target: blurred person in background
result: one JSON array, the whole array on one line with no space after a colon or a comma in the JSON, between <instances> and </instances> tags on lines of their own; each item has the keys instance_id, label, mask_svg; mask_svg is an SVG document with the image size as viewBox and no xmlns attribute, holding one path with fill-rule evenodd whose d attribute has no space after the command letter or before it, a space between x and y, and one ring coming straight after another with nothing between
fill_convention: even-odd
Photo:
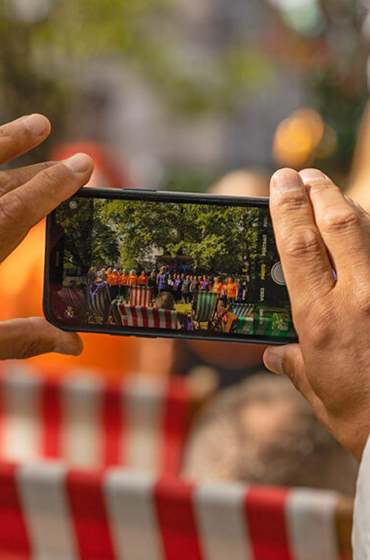
<instances>
[{"instance_id":1,"label":"blurred person in background","mask_svg":"<svg viewBox=\"0 0 370 560\"><path fill-rule=\"evenodd\" d=\"M197 481L209 480L236 481L257 485L298 486L336 490L345 494L354 494L358 465L353 458L320 424L306 401L286 378L261 373L231 388L226 389L216 396L202 412L193 427L184 456L183 475Z\"/></svg>"},{"instance_id":2,"label":"blurred person in background","mask_svg":"<svg viewBox=\"0 0 370 560\"><path fill-rule=\"evenodd\" d=\"M25 239L0 267L0 318L4 321L20 317L42 316L43 275L44 259L45 224L43 220L33 228ZM135 339L97 334L81 334L85 349L79 358L66 356L50 355L40 356L32 359L32 363L41 367L52 374L55 366L55 374L59 374L59 370L64 371L68 366L81 367L103 368L111 373L112 378L120 377L134 370L136 366L137 346ZM66 144L56 149L52 155L54 161L66 159L79 151L84 151L93 158L96 167L89 181L88 186L118 188L132 187L133 183L128 177L128 173L120 175L113 163L114 158L107 148L95 143L85 142ZM37 143L41 143L46 138L51 127L38 137ZM40 125L47 120L43 117L39 116Z\"/></svg>"}]
</instances>

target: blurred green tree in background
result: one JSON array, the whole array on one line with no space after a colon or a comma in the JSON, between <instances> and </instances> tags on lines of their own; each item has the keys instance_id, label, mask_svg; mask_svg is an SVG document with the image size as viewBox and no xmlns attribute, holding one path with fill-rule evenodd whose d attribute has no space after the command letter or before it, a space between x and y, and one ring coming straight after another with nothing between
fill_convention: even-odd
<instances>
[{"instance_id":1,"label":"blurred green tree in background","mask_svg":"<svg viewBox=\"0 0 370 560\"><path fill-rule=\"evenodd\" d=\"M137 68L165 98L170 108L177 112L194 115L208 111L231 111L237 101L238 93L257 88L260 82L268 77L269 65L262 54L249 46L237 47L232 46L218 57L216 66L207 74L198 75L187 72L176 57L167 40L163 23L173 12L175 5L169 0L88 0L0 0L0 106L5 121L32 112L41 112L47 114L53 123L55 131L51 141L58 142L62 137L67 114L71 112L81 94L79 79L84 65L98 57L108 56L118 58L122 64ZM50 150L50 143L44 145L30 155L31 160L37 160Z\"/></svg>"},{"instance_id":2,"label":"blurred green tree in background","mask_svg":"<svg viewBox=\"0 0 370 560\"><path fill-rule=\"evenodd\" d=\"M237 123L250 95L259 96L274 88L274 77L284 66L303 75L312 106L336 135L336 148L329 154L324 145L310 154L307 163L321 166L329 173L336 172L339 179L346 176L351 161L358 123L367 99L367 64L369 56L369 8L365 0L259 0L271 17L264 34L243 33L242 28L233 37L233 28L227 22L236 7L248 2L256 4L256 0L215 0L219 16L209 25L222 28L226 39L222 47L211 37L210 46L214 51L210 63L193 64L183 56L181 40L178 36L179 4L173 0L0 0L0 112L3 120L9 120L23 114L39 111L48 115L53 123L53 134L50 141L28 156L28 161L43 159L50 150L51 144L65 140L67 117L78 119L77 109L83 101L81 78L86 67L95 60L114 61L141 74L159 94L172 114L195 118L212 113L229 120L230 129ZM184 189L183 169L178 178L176 168L168 183L171 187ZM196 185L199 180L197 175L192 182ZM201 184L209 182L207 175Z\"/></svg>"},{"instance_id":3,"label":"blurred green tree in background","mask_svg":"<svg viewBox=\"0 0 370 560\"><path fill-rule=\"evenodd\" d=\"M281 56L287 56L289 49L291 64L302 68L306 76L306 87L311 96L313 105L324 121L335 132L337 140L336 149L328 155L324 145L312 154L307 163L320 167L343 184L351 165L358 127L365 106L368 100L368 62L370 53L369 28L369 3L365 0L270 0L279 10L282 22L291 32Z\"/></svg>"}]
</instances>

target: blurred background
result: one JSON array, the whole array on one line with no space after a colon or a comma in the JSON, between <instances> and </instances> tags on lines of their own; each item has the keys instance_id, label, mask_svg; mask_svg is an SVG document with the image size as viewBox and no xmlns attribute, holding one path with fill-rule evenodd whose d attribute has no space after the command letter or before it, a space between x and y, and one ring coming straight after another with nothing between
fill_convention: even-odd
<instances>
[{"instance_id":1,"label":"blurred background","mask_svg":"<svg viewBox=\"0 0 370 560\"><path fill-rule=\"evenodd\" d=\"M216 179L234 168L248 168L269 173L283 165L300 168L306 165L317 165L345 186L352 159L357 127L367 100L370 21L368 0L158 0L47 0L0 0L0 121L6 121L25 113L39 111L50 116L54 130L50 141L27 157L37 161L47 155L56 144L87 139L106 144L113 149L122 167L129 163L130 173L136 183L144 186L181 190L204 190Z\"/></svg>"},{"instance_id":2,"label":"blurred background","mask_svg":"<svg viewBox=\"0 0 370 560\"><path fill-rule=\"evenodd\" d=\"M278 167L318 166L369 208L368 181L370 174L370 119L365 116L370 78L370 0L88 0L0 0L0 123L37 111L48 115L54 128L47 142L22 158L22 164L67 157L76 151L86 151L94 157L97 169L94 180L97 186L135 186L184 191L208 191L267 195L268 178ZM79 358L50 355L22 363L0 364L0 393L6 428L0 442L0 459L22 460L62 457L69 465L83 467L123 464L131 468L178 474L196 480L232 480L265 485L292 485L334 489L353 495L356 466L346 452L319 426L310 409L284 379L262 374L262 346L151 340L88 334L83 336L85 351ZM44 230L41 223L3 264L0 271L0 319L41 314ZM62 378L63 387L30 381L40 368L43 379ZM45 426L45 446L40 450L39 423ZM350 511L344 541L350 551ZM102 388L101 382L115 383L115 393ZM25 385L14 376L18 370L26 377ZM104 433L104 454L96 434Z\"/></svg>"}]
</instances>

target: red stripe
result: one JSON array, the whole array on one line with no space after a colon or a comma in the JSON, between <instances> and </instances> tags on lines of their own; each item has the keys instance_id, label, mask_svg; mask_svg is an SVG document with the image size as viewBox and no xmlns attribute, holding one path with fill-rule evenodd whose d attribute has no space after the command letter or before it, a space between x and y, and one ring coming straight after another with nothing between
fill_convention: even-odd
<instances>
[{"instance_id":1,"label":"red stripe","mask_svg":"<svg viewBox=\"0 0 370 560\"><path fill-rule=\"evenodd\" d=\"M166 560L202 560L202 556L200 544L198 537L196 523L192 503L192 498L194 487L192 484L177 480L163 479L156 484L154 492L155 503L164 551Z\"/></svg>"},{"instance_id":2,"label":"red stripe","mask_svg":"<svg viewBox=\"0 0 370 560\"><path fill-rule=\"evenodd\" d=\"M4 381L3 377L4 371L5 368L0 364L0 457L4 457L4 417L5 413L4 406Z\"/></svg>"},{"instance_id":3,"label":"red stripe","mask_svg":"<svg viewBox=\"0 0 370 560\"><path fill-rule=\"evenodd\" d=\"M1 560L29 560L31 557L31 548L26 525L26 521L23 515L21 503L16 482L16 474L17 466L8 464L0 464L0 556Z\"/></svg>"},{"instance_id":4,"label":"red stripe","mask_svg":"<svg viewBox=\"0 0 370 560\"><path fill-rule=\"evenodd\" d=\"M151 303L151 288L145 288L145 306L149 307Z\"/></svg>"},{"instance_id":5,"label":"red stripe","mask_svg":"<svg viewBox=\"0 0 370 560\"><path fill-rule=\"evenodd\" d=\"M245 500L246 514L249 533L254 553L254 560L292 560L289 548L289 543L285 519L285 505L289 490L285 489L276 489L256 487L252 487L247 491Z\"/></svg>"},{"instance_id":6,"label":"red stripe","mask_svg":"<svg viewBox=\"0 0 370 560\"><path fill-rule=\"evenodd\" d=\"M153 308L153 314L154 324L154 328L161 328L160 320L160 316L159 311L157 308Z\"/></svg>"},{"instance_id":7,"label":"red stripe","mask_svg":"<svg viewBox=\"0 0 370 560\"><path fill-rule=\"evenodd\" d=\"M62 422L61 391L60 384L54 381L46 380L43 384L41 396L41 423L43 431L42 448L41 450L42 456L49 458L61 458L61 440Z\"/></svg>"},{"instance_id":8,"label":"red stripe","mask_svg":"<svg viewBox=\"0 0 370 560\"><path fill-rule=\"evenodd\" d=\"M72 516L79 552L79 560L115 560L115 556L108 521L102 486L102 476L98 473L70 471L67 476L66 484L70 509Z\"/></svg>"},{"instance_id":9,"label":"red stripe","mask_svg":"<svg viewBox=\"0 0 370 560\"><path fill-rule=\"evenodd\" d=\"M122 321L123 326L132 326L130 325L131 311L131 307L128 307L123 304L120 304L119 307L121 315Z\"/></svg>"},{"instance_id":10,"label":"red stripe","mask_svg":"<svg viewBox=\"0 0 370 560\"><path fill-rule=\"evenodd\" d=\"M141 310L143 321L143 326L145 327L149 327L149 321L148 317L147 308L145 307L144 306Z\"/></svg>"},{"instance_id":11,"label":"red stripe","mask_svg":"<svg viewBox=\"0 0 370 560\"><path fill-rule=\"evenodd\" d=\"M172 329L172 315L171 311L167 310L165 310L166 330L167 329Z\"/></svg>"},{"instance_id":12,"label":"red stripe","mask_svg":"<svg viewBox=\"0 0 370 560\"><path fill-rule=\"evenodd\" d=\"M138 325L138 320L137 316L136 309L134 306L130 306L130 308L132 319L132 326L136 327L140 325Z\"/></svg>"},{"instance_id":13,"label":"red stripe","mask_svg":"<svg viewBox=\"0 0 370 560\"><path fill-rule=\"evenodd\" d=\"M191 409L191 400L186 388L185 382L181 379L173 378L170 382L166 397L162 432L163 436L161 458L160 473L164 475L179 475L184 444L190 424L192 410Z\"/></svg>"},{"instance_id":14,"label":"red stripe","mask_svg":"<svg viewBox=\"0 0 370 560\"><path fill-rule=\"evenodd\" d=\"M103 437L103 463L105 467L121 464L122 460L122 447L126 448L123 444L124 424L123 407L121 403L121 394L117 387L107 387L103 394L102 411Z\"/></svg>"}]
</instances>

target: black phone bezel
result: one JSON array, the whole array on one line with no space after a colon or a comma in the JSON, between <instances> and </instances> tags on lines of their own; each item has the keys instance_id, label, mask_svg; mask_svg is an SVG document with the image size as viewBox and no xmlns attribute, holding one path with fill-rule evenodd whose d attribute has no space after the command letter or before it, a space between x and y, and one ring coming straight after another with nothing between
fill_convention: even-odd
<instances>
[{"instance_id":1,"label":"black phone bezel","mask_svg":"<svg viewBox=\"0 0 370 560\"><path fill-rule=\"evenodd\" d=\"M55 220L55 210L48 215L46 225L45 264L44 271L43 310L46 319L55 326L65 331L106 334L124 336L132 336L146 338L161 338L184 339L208 341L233 342L269 345L282 345L297 342L297 337L265 337L265 335L236 335L226 336L221 333L208 335L204 330L201 335L193 334L199 331L184 331L146 328L142 327L126 327L118 328L112 325L106 325L102 328L97 325L68 325L62 324L51 314L49 295L49 280L53 271L51 259L53 252L58 251L58 245L62 240L52 243L53 231ZM113 200L117 199L191 203L227 206L262 207L268 208L270 200L266 197L231 197L220 195L160 191L141 189L104 189L85 187L78 191L72 198L100 198Z\"/></svg>"}]
</instances>

